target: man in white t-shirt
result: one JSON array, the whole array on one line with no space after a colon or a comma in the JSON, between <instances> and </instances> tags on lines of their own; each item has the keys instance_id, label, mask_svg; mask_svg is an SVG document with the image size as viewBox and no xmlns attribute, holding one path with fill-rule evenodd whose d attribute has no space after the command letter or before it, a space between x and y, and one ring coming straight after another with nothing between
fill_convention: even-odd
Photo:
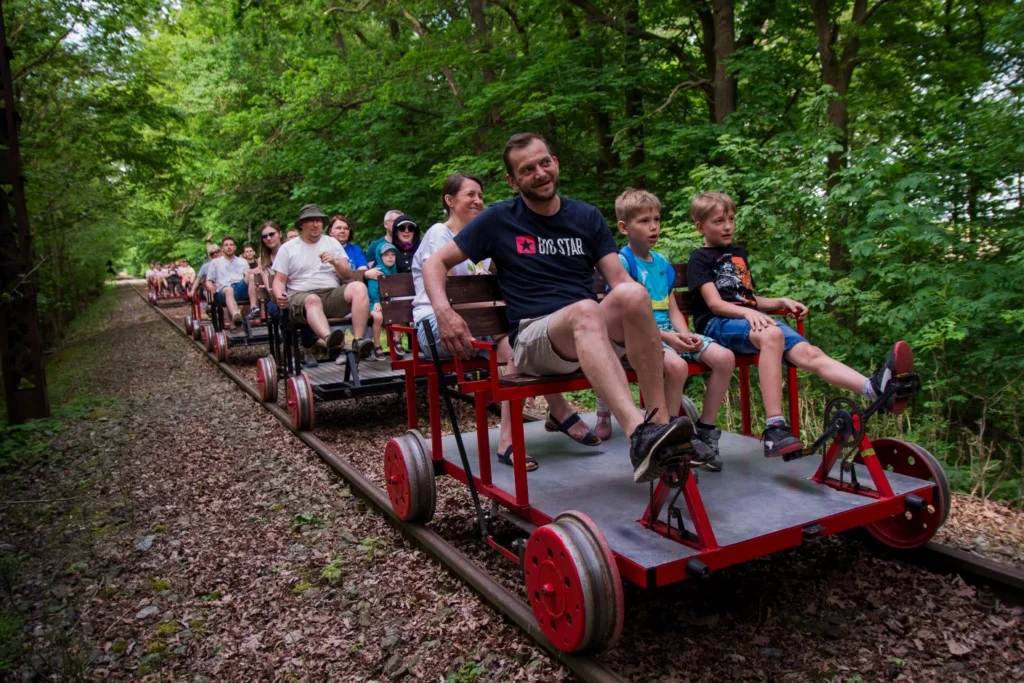
<instances>
[{"instance_id":1,"label":"man in white t-shirt","mask_svg":"<svg viewBox=\"0 0 1024 683\"><path fill-rule=\"evenodd\" d=\"M250 292L245 280L248 269L248 265L244 259L234 256L237 246L235 240L228 235L222 239L221 247L222 255L212 261L207 274L206 287L210 293L216 296L217 302L227 307L233 326L242 325L242 319L237 302L248 300L250 307L256 307L256 291Z\"/></svg>"},{"instance_id":2,"label":"man in white t-shirt","mask_svg":"<svg viewBox=\"0 0 1024 683\"><path fill-rule=\"evenodd\" d=\"M327 217L316 204L302 206L296 226L300 231L300 237L281 246L273 262L274 278L272 287L274 298L282 308L286 306L292 319L308 325L328 350L340 347L344 338L343 330L332 330L327 318L341 318L350 314L354 337L353 348L360 358L367 358L373 351L374 343L365 337L367 322L369 318L369 294L363 282L352 281L358 276L351 270L345 250L337 240L322 233Z\"/></svg>"}]
</instances>

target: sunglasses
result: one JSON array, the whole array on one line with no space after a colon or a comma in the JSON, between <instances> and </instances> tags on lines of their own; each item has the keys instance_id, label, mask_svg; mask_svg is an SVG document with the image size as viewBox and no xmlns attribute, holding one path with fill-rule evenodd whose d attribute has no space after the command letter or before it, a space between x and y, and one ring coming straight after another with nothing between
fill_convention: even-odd
<instances>
[{"instance_id":1,"label":"sunglasses","mask_svg":"<svg viewBox=\"0 0 1024 683\"><path fill-rule=\"evenodd\" d=\"M413 228L407 225L402 225L397 228L397 231L402 232L407 232L411 233L415 230Z\"/></svg>"},{"instance_id":2,"label":"sunglasses","mask_svg":"<svg viewBox=\"0 0 1024 683\"><path fill-rule=\"evenodd\" d=\"M262 240L263 239L268 239L272 237L277 235L278 233L274 231L270 231L272 232L265 233L261 235Z\"/></svg>"}]
</instances>

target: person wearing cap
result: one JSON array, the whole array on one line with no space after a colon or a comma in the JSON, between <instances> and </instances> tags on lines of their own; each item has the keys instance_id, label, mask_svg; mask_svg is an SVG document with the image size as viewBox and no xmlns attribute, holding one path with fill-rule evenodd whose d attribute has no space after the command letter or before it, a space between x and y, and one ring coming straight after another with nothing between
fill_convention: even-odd
<instances>
[{"instance_id":1,"label":"person wearing cap","mask_svg":"<svg viewBox=\"0 0 1024 683\"><path fill-rule=\"evenodd\" d=\"M377 320L383 318L380 314L382 303L380 295L379 282L375 279L368 279L367 284L371 306L371 316L375 310L378 316L374 316L374 357L378 360L387 359L387 353L379 346L380 340L380 329L377 325ZM384 275L392 275L398 272L396 267L397 247L391 243L384 243L379 250L380 262L376 268ZM397 335L390 343L395 349L397 357L401 359L404 355L400 340Z\"/></svg>"},{"instance_id":2,"label":"person wearing cap","mask_svg":"<svg viewBox=\"0 0 1024 683\"><path fill-rule=\"evenodd\" d=\"M385 235L374 240L369 245L366 253L369 260L368 264L372 271L380 261L378 252L381 246L386 243L393 243L393 228L395 221L399 216L404 215L402 211L395 209L390 209L385 213L383 222L385 230ZM376 279L380 274L379 270L377 273L366 273L367 279Z\"/></svg>"},{"instance_id":3,"label":"person wearing cap","mask_svg":"<svg viewBox=\"0 0 1024 683\"><path fill-rule=\"evenodd\" d=\"M290 316L297 322L307 324L328 350L340 348L345 336L341 329L331 330L328 318L342 318L350 314L354 338L353 349L361 359L368 357L373 352L373 342L364 337L369 316L369 296L365 284L355 281L344 248L335 239L322 233L327 217L316 204L307 204L301 208L296 224L301 236L281 246L274 260L273 296L280 306L286 306Z\"/></svg>"},{"instance_id":4,"label":"person wearing cap","mask_svg":"<svg viewBox=\"0 0 1024 683\"><path fill-rule=\"evenodd\" d=\"M393 231L393 243L396 248L396 268L399 273L411 273L414 256L420 244L420 232L418 226L410 216L403 214L395 219Z\"/></svg>"},{"instance_id":5,"label":"person wearing cap","mask_svg":"<svg viewBox=\"0 0 1024 683\"><path fill-rule=\"evenodd\" d=\"M213 260L207 274L206 285L207 291L216 298L217 302L227 308L233 326L242 325L242 318L237 301L247 301L252 309L257 306L255 289L250 290L246 282L246 276L248 272L248 265L245 260L234 255L238 245L232 237L226 236L222 239L221 248L222 256Z\"/></svg>"}]
</instances>

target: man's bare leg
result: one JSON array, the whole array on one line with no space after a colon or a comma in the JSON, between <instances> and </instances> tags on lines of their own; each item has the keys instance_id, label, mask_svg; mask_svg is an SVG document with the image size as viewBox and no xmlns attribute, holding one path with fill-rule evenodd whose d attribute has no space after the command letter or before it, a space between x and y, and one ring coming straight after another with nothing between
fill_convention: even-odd
<instances>
[{"instance_id":1,"label":"man's bare leg","mask_svg":"<svg viewBox=\"0 0 1024 683\"><path fill-rule=\"evenodd\" d=\"M353 334L355 339L362 339L365 335L365 330L369 316L369 300L368 291L364 283L350 282L345 286L344 295L345 300L350 306Z\"/></svg>"},{"instance_id":2,"label":"man's bare leg","mask_svg":"<svg viewBox=\"0 0 1024 683\"><path fill-rule=\"evenodd\" d=\"M628 290L617 295L614 307L588 300L578 302L553 313L548 323L548 336L555 351L565 359L576 359L596 392L606 400L612 413L629 436L642 421L635 406L624 372L608 336L617 332L624 337L628 355L639 360L634 366L651 409L658 408L651 422L663 424L669 421L664 398L662 355L659 335L650 312L650 301L645 289L634 282L617 286L606 298L606 303L618 289ZM609 325L607 313L611 313L617 324ZM625 312L630 307L642 314ZM635 322L634 329L623 330Z\"/></svg>"},{"instance_id":3,"label":"man's bare leg","mask_svg":"<svg viewBox=\"0 0 1024 683\"><path fill-rule=\"evenodd\" d=\"M319 296L312 294L305 298L303 303L305 311L306 323L314 333L317 338L322 339L328 337L330 333L330 327L323 309L322 302Z\"/></svg>"},{"instance_id":4,"label":"man's bare leg","mask_svg":"<svg viewBox=\"0 0 1024 683\"><path fill-rule=\"evenodd\" d=\"M222 290L227 310L228 310L229 316L233 321L235 316L239 314L239 308L235 299L234 292L231 286L227 286Z\"/></svg>"}]
</instances>

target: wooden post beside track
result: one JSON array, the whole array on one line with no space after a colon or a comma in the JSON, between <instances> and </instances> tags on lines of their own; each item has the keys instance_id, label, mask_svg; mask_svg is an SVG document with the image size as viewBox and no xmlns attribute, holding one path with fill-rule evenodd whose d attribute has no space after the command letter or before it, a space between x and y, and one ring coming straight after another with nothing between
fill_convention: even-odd
<instances>
[{"instance_id":1,"label":"wooden post beside track","mask_svg":"<svg viewBox=\"0 0 1024 683\"><path fill-rule=\"evenodd\" d=\"M5 26L0 12L0 83L3 113L0 117L0 369L2 373L8 421L14 425L30 419L47 417L50 413L42 355L42 342L39 332L36 295L32 273L31 245L17 134L17 119L10 66L11 54L7 46Z\"/></svg>"}]
</instances>

